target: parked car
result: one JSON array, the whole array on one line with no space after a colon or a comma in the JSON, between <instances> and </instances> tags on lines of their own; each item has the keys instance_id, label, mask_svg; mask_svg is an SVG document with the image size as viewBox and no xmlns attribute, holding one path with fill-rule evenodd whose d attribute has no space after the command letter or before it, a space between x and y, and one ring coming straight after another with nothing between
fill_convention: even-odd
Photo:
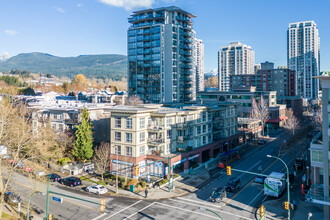
<instances>
[{"instance_id":1,"label":"parked car","mask_svg":"<svg viewBox=\"0 0 330 220\"><path fill-rule=\"evenodd\" d=\"M297 169L303 169L304 159L302 158L296 158L295 161L294 167Z\"/></svg>"},{"instance_id":2,"label":"parked car","mask_svg":"<svg viewBox=\"0 0 330 220\"><path fill-rule=\"evenodd\" d=\"M266 144L266 140L259 140L258 143L258 145L262 145Z\"/></svg>"},{"instance_id":3,"label":"parked car","mask_svg":"<svg viewBox=\"0 0 330 220\"><path fill-rule=\"evenodd\" d=\"M50 177L50 180L54 182L61 182L61 177L57 174L53 173L46 176L48 177L46 178Z\"/></svg>"},{"instance_id":4,"label":"parked car","mask_svg":"<svg viewBox=\"0 0 330 220\"><path fill-rule=\"evenodd\" d=\"M102 185L95 185L93 186L88 186L86 189L87 192L96 193L97 195L102 194L108 193L106 192L108 191L106 187Z\"/></svg>"},{"instance_id":5,"label":"parked car","mask_svg":"<svg viewBox=\"0 0 330 220\"><path fill-rule=\"evenodd\" d=\"M61 184L66 185L73 187L75 186L82 185L82 182L80 178L74 177L68 177L64 179L61 179Z\"/></svg>"},{"instance_id":6,"label":"parked car","mask_svg":"<svg viewBox=\"0 0 330 220\"><path fill-rule=\"evenodd\" d=\"M230 179L226 187L226 190L229 192L233 192L237 189L239 188L240 184L240 179L238 177L234 177Z\"/></svg>"},{"instance_id":7,"label":"parked car","mask_svg":"<svg viewBox=\"0 0 330 220\"><path fill-rule=\"evenodd\" d=\"M259 175L255 178L255 182L258 183L263 184L266 177L264 176Z\"/></svg>"},{"instance_id":8,"label":"parked car","mask_svg":"<svg viewBox=\"0 0 330 220\"><path fill-rule=\"evenodd\" d=\"M219 187L219 188L212 192L211 196L210 197L210 201L213 202L217 202L219 203L223 198L227 197L227 193L225 187Z\"/></svg>"},{"instance_id":9,"label":"parked car","mask_svg":"<svg viewBox=\"0 0 330 220\"><path fill-rule=\"evenodd\" d=\"M7 192L5 192L4 198L5 202L9 203L10 204L18 204L21 200L20 196L17 194L13 192L9 191Z\"/></svg>"}]
</instances>

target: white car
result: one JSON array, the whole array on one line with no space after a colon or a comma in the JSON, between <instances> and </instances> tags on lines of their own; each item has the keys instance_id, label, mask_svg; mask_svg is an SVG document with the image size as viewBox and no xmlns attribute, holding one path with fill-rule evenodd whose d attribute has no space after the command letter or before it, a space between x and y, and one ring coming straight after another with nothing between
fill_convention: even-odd
<instances>
[{"instance_id":1,"label":"white car","mask_svg":"<svg viewBox=\"0 0 330 220\"><path fill-rule=\"evenodd\" d=\"M86 189L87 192L95 193L99 195L100 194L104 194L108 192L106 191L108 191L106 187L102 185L95 185L93 186L88 186Z\"/></svg>"}]
</instances>

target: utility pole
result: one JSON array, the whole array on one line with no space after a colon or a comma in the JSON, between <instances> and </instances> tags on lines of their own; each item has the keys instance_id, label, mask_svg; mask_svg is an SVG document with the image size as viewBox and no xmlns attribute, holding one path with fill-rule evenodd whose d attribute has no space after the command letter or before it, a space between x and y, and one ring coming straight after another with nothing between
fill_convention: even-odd
<instances>
[{"instance_id":1,"label":"utility pole","mask_svg":"<svg viewBox=\"0 0 330 220\"><path fill-rule=\"evenodd\" d=\"M118 146L115 146L116 156L116 193L118 196Z\"/></svg>"}]
</instances>

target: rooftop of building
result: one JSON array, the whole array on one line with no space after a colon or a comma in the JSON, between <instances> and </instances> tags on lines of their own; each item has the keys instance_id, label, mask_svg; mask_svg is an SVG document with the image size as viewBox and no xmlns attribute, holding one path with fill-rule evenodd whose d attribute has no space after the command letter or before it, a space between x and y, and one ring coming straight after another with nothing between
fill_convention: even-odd
<instances>
[{"instance_id":1,"label":"rooftop of building","mask_svg":"<svg viewBox=\"0 0 330 220\"><path fill-rule=\"evenodd\" d=\"M303 24L301 25L305 26L310 24L311 27L312 25L316 26L316 23L312 20L310 21L301 21L297 22L289 23L289 28L293 28L302 27L300 26L293 26L295 25L299 25Z\"/></svg>"},{"instance_id":2,"label":"rooftop of building","mask_svg":"<svg viewBox=\"0 0 330 220\"><path fill-rule=\"evenodd\" d=\"M154 12L158 12L165 11L174 12L174 11L182 13L189 17L196 17L196 16L179 8L179 7L174 6L171 6L167 7L162 7L151 9L146 9L137 11L133 11L134 14L131 16L133 16L143 13Z\"/></svg>"},{"instance_id":3,"label":"rooftop of building","mask_svg":"<svg viewBox=\"0 0 330 220\"><path fill-rule=\"evenodd\" d=\"M258 119L248 118L238 117L238 123L241 124L248 124L260 122L262 121Z\"/></svg>"}]
</instances>

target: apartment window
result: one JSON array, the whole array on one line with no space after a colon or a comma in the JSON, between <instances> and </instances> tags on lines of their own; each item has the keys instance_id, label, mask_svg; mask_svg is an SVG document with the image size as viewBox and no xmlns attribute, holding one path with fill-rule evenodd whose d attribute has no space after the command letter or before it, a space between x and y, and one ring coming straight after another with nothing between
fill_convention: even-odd
<instances>
[{"instance_id":1,"label":"apartment window","mask_svg":"<svg viewBox=\"0 0 330 220\"><path fill-rule=\"evenodd\" d=\"M167 126L173 125L172 124L173 122L172 117L167 117L166 121L167 119Z\"/></svg>"},{"instance_id":2,"label":"apartment window","mask_svg":"<svg viewBox=\"0 0 330 220\"><path fill-rule=\"evenodd\" d=\"M59 124L59 130L62 131L63 131L63 124Z\"/></svg>"},{"instance_id":3,"label":"apartment window","mask_svg":"<svg viewBox=\"0 0 330 220\"><path fill-rule=\"evenodd\" d=\"M145 155L145 146L141 146L140 149L140 153L139 151L140 156Z\"/></svg>"},{"instance_id":4,"label":"apartment window","mask_svg":"<svg viewBox=\"0 0 330 220\"><path fill-rule=\"evenodd\" d=\"M311 161L316 162L323 162L323 152L321 151L317 151L313 150L315 151L311 151Z\"/></svg>"},{"instance_id":5,"label":"apartment window","mask_svg":"<svg viewBox=\"0 0 330 220\"><path fill-rule=\"evenodd\" d=\"M126 121L126 128L128 129L132 129L132 119L131 118L127 118Z\"/></svg>"},{"instance_id":6,"label":"apartment window","mask_svg":"<svg viewBox=\"0 0 330 220\"><path fill-rule=\"evenodd\" d=\"M121 118L119 117L120 118L115 118L115 128L121 128Z\"/></svg>"},{"instance_id":7,"label":"apartment window","mask_svg":"<svg viewBox=\"0 0 330 220\"><path fill-rule=\"evenodd\" d=\"M201 134L201 126L197 126L197 135Z\"/></svg>"},{"instance_id":8,"label":"apartment window","mask_svg":"<svg viewBox=\"0 0 330 220\"><path fill-rule=\"evenodd\" d=\"M132 156L132 147L126 147L126 156Z\"/></svg>"},{"instance_id":9,"label":"apartment window","mask_svg":"<svg viewBox=\"0 0 330 220\"><path fill-rule=\"evenodd\" d=\"M206 112L203 112L202 115L203 121L206 121Z\"/></svg>"},{"instance_id":10,"label":"apartment window","mask_svg":"<svg viewBox=\"0 0 330 220\"><path fill-rule=\"evenodd\" d=\"M203 136L203 145L207 144L206 143L207 137L205 136Z\"/></svg>"},{"instance_id":11,"label":"apartment window","mask_svg":"<svg viewBox=\"0 0 330 220\"><path fill-rule=\"evenodd\" d=\"M188 136L193 136L193 127L190 126L188 129Z\"/></svg>"},{"instance_id":12,"label":"apartment window","mask_svg":"<svg viewBox=\"0 0 330 220\"><path fill-rule=\"evenodd\" d=\"M132 133L126 133L126 142L128 143L132 143Z\"/></svg>"},{"instance_id":13,"label":"apartment window","mask_svg":"<svg viewBox=\"0 0 330 220\"><path fill-rule=\"evenodd\" d=\"M115 132L115 141L121 141L121 132Z\"/></svg>"},{"instance_id":14,"label":"apartment window","mask_svg":"<svg viewBox=\"0 0 330 220\"><path fill-rule=\"evenodd\" d=\"M121 155L121 146L114 146L114 150L115 154Z\"/></svg>"},{"instance_id":15,"label":"apartment window","mask_svg":"<svg viewBox=\"0 0 330 220\"><path fill-rule=\"evenodd\" d=\"M212 142L212 135L208 135L208 141L209 143Z\"/></svg>"},{"instance_id":16,"label":"apartment window","mask_svg":"<svg viewBox=\"0 0 330 220\"><path fill-rule=\"evenodd\" d=\"M201 114L198 114L197 119L197 123L200 123L201 121Z\"/></svg>"},{"instance_id":17,"label":"apartment window","mask_svg":"<svg viewBox=\"0 0 330 220\"><path fill-rule=\"evenodd\" d=\"M208 113L208 121L212 121L212 113Z\"/></svg>"},{"instance_id":18,"label":"apartment window","mask_svg":"<svg viewBox=\"0 0 330 220\"><path fill-rule=\"evenodd\" d=\"M208 132L211 132L212 128L212 124L210 122L208 125Z\"/></svg>"},{"instance_id":19,"label":"apartment window","mask_svg":"<svg viewBox=\"0 0 330 220\"><path fill-rule=\"evenodd\" d=\"M167 139L171 139L172 135L172 130L167 130Z\"/></svg>"},{"instance_id":20,"label":"apartment window","mask_svg":"<svg viewBox=\"0 0 330 220\"><path fill-rule=\"evenodd\" d=\"M201 137L198 137L197 140L197 147L200 147L201 145Z\"/></svg>"},{"instance_id":21,"label":"apartment window","mask_svg":"<svg viewBox=\"0 0 330 220\"><path fill-rule=\"evenodd\" d=\"M205 125L203 125L203 133L206 133L206 130L207 126Z\"/></svg>"},{"instance_id":22,"label":"apartment window","mask_svg":"<svg viewBox=\"0 0 330 220\"><path fill-rule=\"evenodd\" d=\"M140 142L145 142L145 132L141 132L143 133L140 133Z\"/></svg>"},{"instance_id":23,"label":"apartment window","mask_svg":"<svg viewBox=\"0 0 330 220\"><path fill-rule=\"evenodd\" d=\"M144 129L145 127L145 118L140 118L140 129Z\"/></svg>"}]
</instances>

